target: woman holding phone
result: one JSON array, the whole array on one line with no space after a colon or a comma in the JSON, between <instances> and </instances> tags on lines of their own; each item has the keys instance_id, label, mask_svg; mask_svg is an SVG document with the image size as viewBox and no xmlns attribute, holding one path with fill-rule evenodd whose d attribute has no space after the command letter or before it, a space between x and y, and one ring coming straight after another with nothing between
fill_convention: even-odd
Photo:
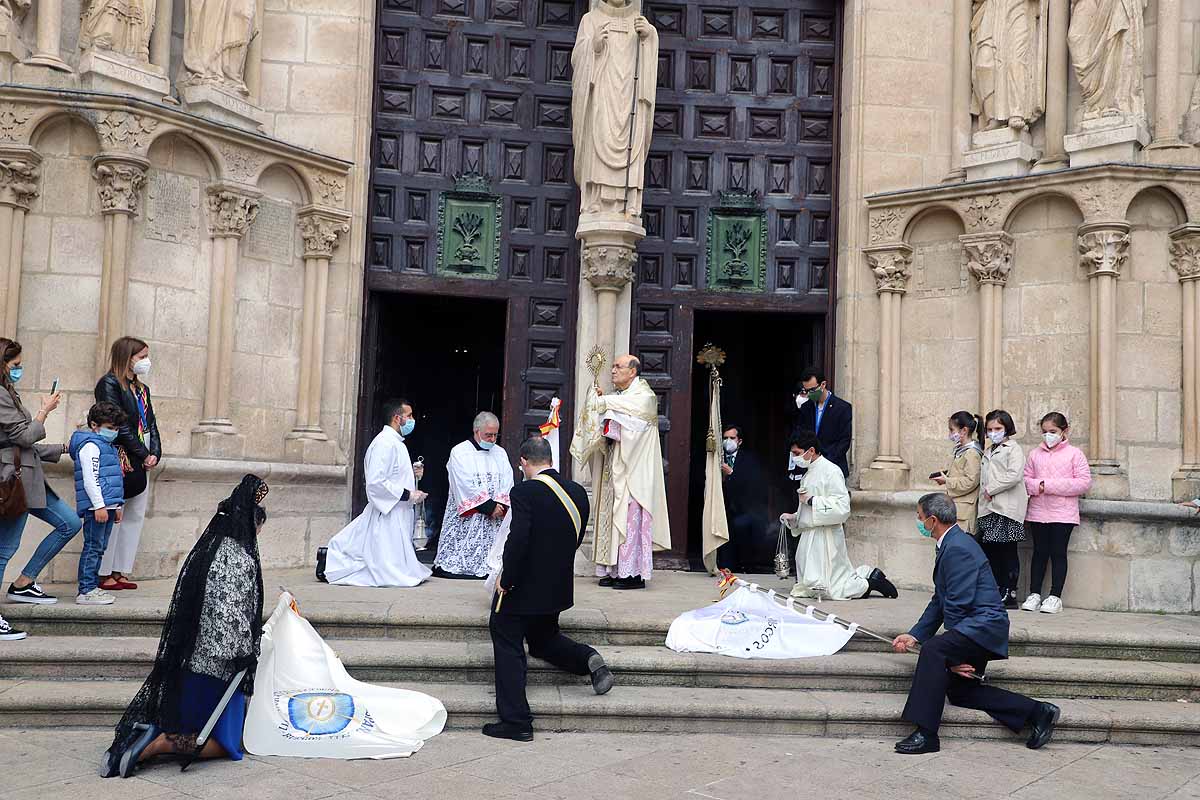
<instances>
[{"instance_id":1,"label":"woman holding phone","mask_svg":"<svg viewBox=\"0 0 1200 800\"><path fill-rule=\"evenodd\" d=\"M101 377L95 388L95 400L113 403L125 412L128 422L120 428L115 444L122 454L122 468L124 472L125 501L123 521L114 527L100 567L100 588L109 591L137 589L137 584L128 580L136 555L150 495L147 471L158 465L161 454L161 441L148 387L144 382L151 369L149 345L141 339L126 336L116 340L111 347L110 371Z\"/></svg>"}]
</instances>

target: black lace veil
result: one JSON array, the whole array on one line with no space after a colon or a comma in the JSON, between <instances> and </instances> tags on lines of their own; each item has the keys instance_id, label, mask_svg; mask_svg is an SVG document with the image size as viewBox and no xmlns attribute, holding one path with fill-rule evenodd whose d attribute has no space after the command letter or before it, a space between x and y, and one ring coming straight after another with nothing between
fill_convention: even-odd
<instances>
[{"instance_id":1,"label":"black lace veil","mask_svg":"<svg viewBox=\"0 0 1200 800\"><path fill-rule=\"evenodd\" d=\"M252 655L231 659L232 675L244 668L248 671L240 688L249 696L252 692L262 625L263 597L262 575L255 524L264 517L260 504L268 491L268 485L255 475L246 474L231 496L219 503L217 512L183 563L162 632L155 662L150 674L131 702L116 729L110 753L122 753L136 737L134 726L140 723L150 723L168 732L181 730L180 705L184 674L194 652L207 585L215 556L224 540L231 539L243 547L254 561L257 586L257 612L253 630L254 646L249 649Z\"/></svg>"}]
</instances>

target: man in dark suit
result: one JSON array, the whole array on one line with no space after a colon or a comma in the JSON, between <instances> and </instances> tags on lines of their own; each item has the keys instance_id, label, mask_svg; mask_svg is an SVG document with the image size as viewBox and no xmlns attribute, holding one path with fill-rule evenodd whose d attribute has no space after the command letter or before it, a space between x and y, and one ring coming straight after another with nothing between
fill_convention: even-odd
<instances>
[{"instance_id":1,"label":"man in dark suit","mask_svg":"<svg viewBox=\"0 0 1200 800\"><path fill-rule=\"evenodd\" d=\"M730 537L730 541L718 550L718 564L738 574L752 566L755 531L763 530L767 515L767 487L761 466L754 454L745 449L740 426L730 426L723 433L722 485Z\"/></svg>"},{"instance_id":2,"label":"man in dark suit","mask_svg":"<svg viewBox=\"0 0 1200 800\"><path fill-rule=\"evenodd\" d=\"M850 403L834 395L828 388L824 372L816 367L808 367L802 372L795 396L798 408L792 437L800 430L816 431L823 456L841 469L845 477L849 476L848 453L851 444L853 408Z\"/></svg>"},{"instance_id":3,"label":"man in dark suit","mask_svg":"<svg viewBox=\"0 0 1200 800\"><path fill-rule=\"evenodd\" d=\"M917 730L894 747L901 754L931 753L940 750L938 732L946 698L954 705L982 710L1017 733L1028 724L1032 731L1025 745L1036 750L1049 742L1060 715L1059 707L983 683L987 662L1008 657L1009 621L987 559L973 537L958 528L956 503L946 494L934 493L920 497L917 513L917 531L935 541L934 595L922 616L909 632L896 637L893 642L895 652L910 651L920 644L919 658L902 718L917 725Z\"/></svg>"},{"instance_id":4,"label":"man in dark suit","mask_svg":"<svg viewBox=\"0 0 1200 800\"><path fill-rule=\"evenodd\" d=\"M529 654L568 672L581 676L590 675L594 692L602 695L611 689L615 679L598 652L561 634L558 615L573 606L574 557L587 523L589 508L586 492L579 484L564 478L552 467L552 453L548 442L538 437L525 441L520 448L520 465L526 479L510 490L512 523L504 550L502 570L498 580L490 618L490 630L494 650L496 702L500 722L485 725L482 732L491 737L532 741L532 716L526 697L526 656L524 642L529 643Z\"/></svg>"}]
</instances>

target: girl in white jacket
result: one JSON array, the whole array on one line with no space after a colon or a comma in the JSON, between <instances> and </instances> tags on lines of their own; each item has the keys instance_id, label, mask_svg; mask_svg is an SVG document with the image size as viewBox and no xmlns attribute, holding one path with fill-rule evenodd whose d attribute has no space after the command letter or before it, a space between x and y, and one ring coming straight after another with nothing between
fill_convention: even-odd
<instances>
[{"instance_id":1,"label":"girl in white jacket","mask_svg":"<svg viewBox=\"0 0 1200 800\"><path fill-rule=\"evenodd\" d=\"M978 510L977 537L987 557L1006 608L1017 608L1017 590L1020 568L1017 545L1024 540L1024 521L1028 499L1023 482L1024 455L1019 444L1011 438L1017 433L1011 415L1005 410L993 410L986 417L984 429L989 443L982 459Z\"/></svg>"}]
</instances>

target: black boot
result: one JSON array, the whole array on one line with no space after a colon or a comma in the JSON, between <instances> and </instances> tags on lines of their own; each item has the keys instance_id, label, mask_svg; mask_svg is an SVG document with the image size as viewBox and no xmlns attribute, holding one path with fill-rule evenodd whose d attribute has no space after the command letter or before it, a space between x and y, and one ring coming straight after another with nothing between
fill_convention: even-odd
<instances>
[{"instance_id":1,"label":"black boot","mask_svg":"<svg viewBox=\"0 0 1200 800\"><path fill-rule=\"evenodd\" d=\"M327 557L327 547L319 547L317 551L315 575L319 582L327 583L325 572Z\"/></svg>"},{"instance_id":2,"label":"black boot","mask_svg":"<svg viewBox=\"0 0 1200 800\"><path fill-rule=\"evenodd\" d=\"M894 599L898 598L898 591L894 585L880 569L874 568L868 577L868 592L862 596L864 600L873 591L877 592L885 598Z\"/></svg>"}]
</instances>

